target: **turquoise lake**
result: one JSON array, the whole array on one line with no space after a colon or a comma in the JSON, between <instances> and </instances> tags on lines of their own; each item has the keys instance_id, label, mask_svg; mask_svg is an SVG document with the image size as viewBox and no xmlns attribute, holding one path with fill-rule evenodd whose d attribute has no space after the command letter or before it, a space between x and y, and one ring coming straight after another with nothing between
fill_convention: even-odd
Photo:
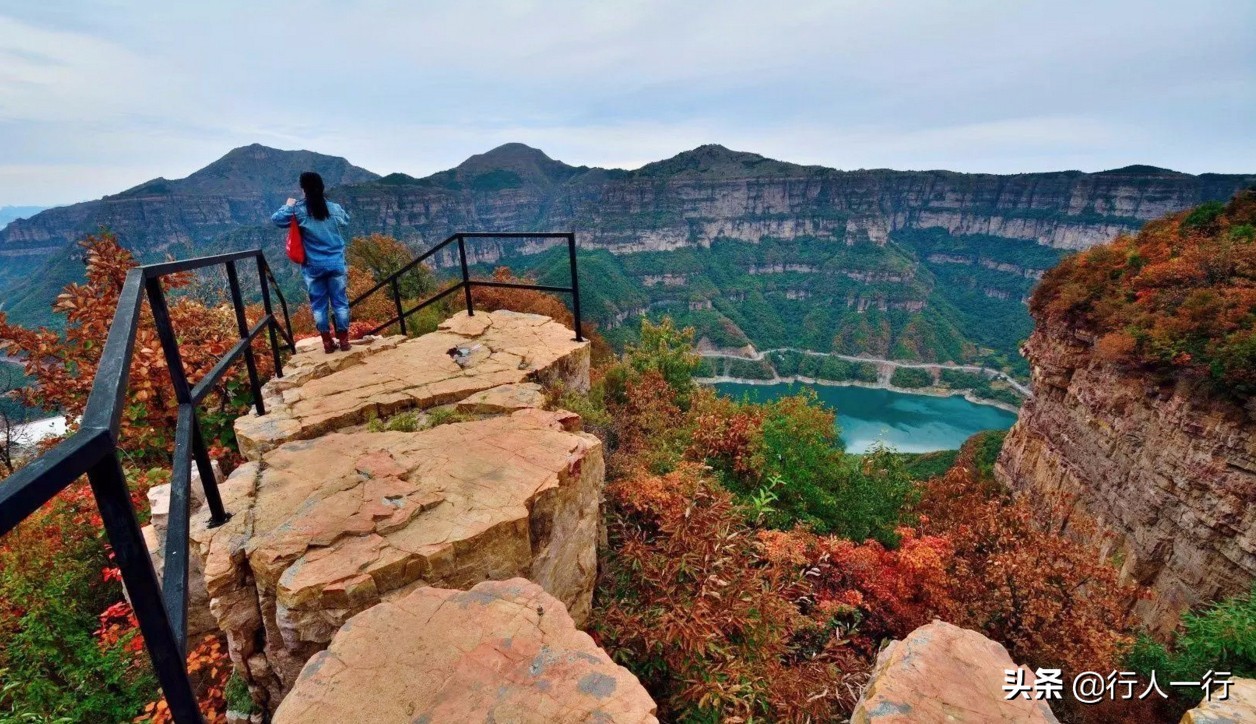
<instances>
[{"instance_id":1,"label":"turquoise lake","mask_svg":"<svg viewBox=\"0 0 1256 724\"><path fill-rule=\"evenodd\" d=\"M809 385L801 383L754 385L722 383L714 385L720 393L735 399L746 397L753 401L764 402L808 388L813 389L824 404L837 411L837 421L846 452L863 453L875 443L880 442L900 452L916 453L956 449L972 434L985 430L1010 428L1017 418L1015 414L993 406L974 404L959 396L940 397L901 393L887 390L850 386Z\"/></svg>"}]
</instances>

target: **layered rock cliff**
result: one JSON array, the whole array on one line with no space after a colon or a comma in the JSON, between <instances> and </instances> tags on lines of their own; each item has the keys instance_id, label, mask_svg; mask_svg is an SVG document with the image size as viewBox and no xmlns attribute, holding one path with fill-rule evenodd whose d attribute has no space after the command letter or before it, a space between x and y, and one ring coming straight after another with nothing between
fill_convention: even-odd
<instances>
[{"instance_id":1,"label":"layered rock cliff","mask_svg":"<svg viewBox=\"0 0 1256 724\"><path fill-rule=\"evenodd\" d=\"M1005 442L995 472L1014 489L1042 503L1040 510L1062 527L1077 519L1093 521L1098 528L1088 535L1104 555L1120 565L1123 576L1148 587L1155 597L1136 603L1136 614L1157 632L1166 633L1174 627L1181 613L1194 605L1247 591L1256 575L1256 406L1248 409L1200 393L1187 383L1165 388L1095 358L1092 339L1060 327L1046 327L1034 333L1024 349L1033 366L1034 398L1026 403ZM1052 501L1066 503L1061 510L1051 510Z\"/></svg>"},{"instance_id":2,"label":"layered rock cliff","mask_svg":"<svg viewBox=\"0 0 1256 724\"><path fill-rule=\"evenodd\" d=\"M1153 596L1136 604L1135 612L1155 633L1167 634L1188 607L1248 591L1256 574L1256 369L1252 363L1256 333L1256 297L1252 293L1252 271L1256 266L1256 193L1247 191L1223 209L1219 204L1150 224L1136 237L1123 239L1073 259L1048 274L1031 304L1039 326L1022 349L1031 364L1035 395L1025 406L1006 440L995 472L1017 492L1037 502L1043 518L1093 543L1120 567L1123 576L1147 587Z\"/></svg>"}]
</instances>

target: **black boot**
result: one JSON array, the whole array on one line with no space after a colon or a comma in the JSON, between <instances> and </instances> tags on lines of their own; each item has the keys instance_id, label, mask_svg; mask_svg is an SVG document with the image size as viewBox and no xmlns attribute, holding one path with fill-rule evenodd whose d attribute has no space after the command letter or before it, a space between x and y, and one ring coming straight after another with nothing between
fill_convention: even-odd
<instances>
[{"instance_id":1,"label":"black boot","mask_svg":"<svg viewBox=\"0 0 1256 724\"><path fill-rule=\"evenodd\" d=\"M337 337L339 344L339 350L345 352L350 351L351 345L350 347L349 333L346 331L341 331L337 330Z\"/></svg>"}]
</instances>

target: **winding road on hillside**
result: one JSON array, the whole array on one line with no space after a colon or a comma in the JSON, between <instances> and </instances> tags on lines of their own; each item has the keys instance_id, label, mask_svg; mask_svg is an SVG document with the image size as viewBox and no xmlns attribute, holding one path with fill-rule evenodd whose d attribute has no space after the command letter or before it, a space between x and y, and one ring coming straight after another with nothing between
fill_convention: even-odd
<instances>
[{"instance_id":1,"label":"winding road on hillside","mask_svg":"<svg viewBox=\"0 0 1256 724\"><path fill-rule=\"evenodd\" d=\"M936 370L953 370L974 372L996 377L1007 383L1027 398L1033 397L1032 390L1003 372L979 366L950 364L909 362L872 357L825 353L788 347L754 351L749 354L719 350L699 351L700 356L708 358L723 358L756 361L763 361L769 353L789 352L818 357L834 357L845 361L873 363L879 366L879 383L887 384L893 369L897 367Z\"/></svg>"}]
</instances>

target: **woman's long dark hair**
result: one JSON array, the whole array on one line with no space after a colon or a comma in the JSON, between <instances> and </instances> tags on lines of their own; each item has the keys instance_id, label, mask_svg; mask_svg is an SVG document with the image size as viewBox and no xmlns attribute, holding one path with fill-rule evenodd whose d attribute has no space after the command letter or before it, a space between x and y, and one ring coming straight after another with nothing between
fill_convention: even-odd
<instances>
[{"instance_id":1,"label":"woman's long dark hair","mask_svg":"<svg viewBox=\"0 0 1256 724\"><path fill-rule=\"evenodd\" d=\"M306 207L311 217L320 221L328 218L330 214L324 194L324 184L320 174L313 172L302 172L299 180L300 186L305 193Z\"/></svg>"}]
</instances>

